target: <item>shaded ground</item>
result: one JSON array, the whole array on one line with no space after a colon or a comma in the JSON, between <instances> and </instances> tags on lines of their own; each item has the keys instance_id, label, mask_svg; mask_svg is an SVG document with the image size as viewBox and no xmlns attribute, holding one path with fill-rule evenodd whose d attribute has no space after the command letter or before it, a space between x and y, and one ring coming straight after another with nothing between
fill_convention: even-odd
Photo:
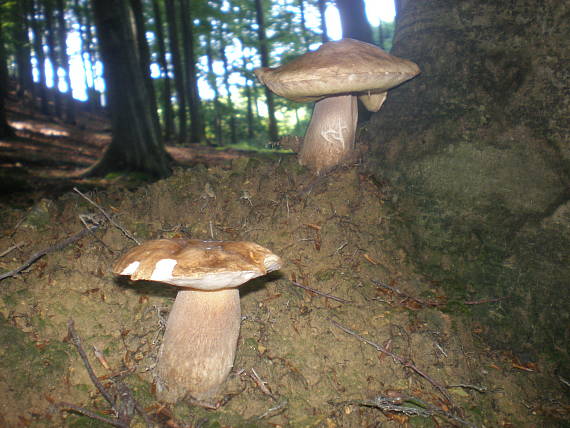
<instances>
[{"instance_id":1,"label":"shaded ground","mask_svg":"<svg viewBox=\"0 0 570 428\"><path fill-rule=\"evenodd\" d=\"M397 202L388 185L356 167L316 180L287 155L273 160L242 157L179 169L169 179L136 188L119 178L100 190L74 182L140 241L164 237L183 237L256 241L283 257L284 269L268 278L255 280L240 288L243 319L235 367L224 391L232 399L215 411L183 402L171 407L162 406L154 400L152 374L164 324L176 291L162 287L116 282L109 270L121 252L135 245L120 229L105 222L98 230L65 249L48 254L19 275L0 281L0 426L107 426L75 413L62 412L53 404L64 400L111 417L109 406L96 390L67 334L67 321L72 318L97 374L107 388L124 381L148 414L158 426L308 427L413 426L544 427L568 426L568 396L554 367L544 360L531 364L490 348L479 337L479 325L463 323L462 315L474 305L492 310L508 302L482 300L473 289L460 300L448 301L438 284L416 274L401 228ZM0 228L0 273L20 267L32 254L55 244L85 228L81 220L102 222L99 210L73 191L51 198L21 191L29 196L30 206L12 204L13 198L3 200ZM90 132L91 141L77 159L94 158L108 137ZM376 404L394 406L391 413L370 406L370 400L379 397ZM324 296L295 287L290 280L318 289ZM63 161L70 151L58 145ZM131 426L145 426L138 415ZM35 129L51 126L37 121ZM51 138L45 137L45 144L55 145ZM380 347L396 356L387 356Z\"/></svg>"}]
</instances>

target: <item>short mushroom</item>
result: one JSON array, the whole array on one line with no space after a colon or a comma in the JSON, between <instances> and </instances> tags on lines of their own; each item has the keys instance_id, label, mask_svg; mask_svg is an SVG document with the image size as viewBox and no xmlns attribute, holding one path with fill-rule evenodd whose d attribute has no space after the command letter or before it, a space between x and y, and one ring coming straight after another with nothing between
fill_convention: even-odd
<instances>
[{"instance_id":1,"label":"short mushroom","mask_svg":"<svg viewBox=\"0 0 570 428\"><path fill-rule=\"evenodd\" d=\"M173 403L188 395L199 400L208 400L218 393L233 366L240 326L241 316L238 287L249 280L280 268L281 264L280 258L262 246L251 242L209 241L178 239L160 239L146 242L130 250L119 259L113 269L113 273L135 280L155 281L178 286L179 290L169 316L158 358L156 370L157 398L162 401Z\"/></svg>"},{"instance_id":2,"label":"short mushroom","mask_svg":"<svg viewBox=\"0 0 570 428\"><path fill-rule=\"evenodd\" d=\"M316 102L310 123L305 135L299 158L300 163L307 166L317 174L325 173L334 167L354 159L354 142L358 115L357 96L369 111L378 111L386 98L388 90L416 76L420 71L415 63L391 55L376 46L348 38L337 41L324 43L315 51L307 53L282 66L275 68L258 68L254 70L258 79L276 94L296 102Z\"/></svg>"}]
</instances>

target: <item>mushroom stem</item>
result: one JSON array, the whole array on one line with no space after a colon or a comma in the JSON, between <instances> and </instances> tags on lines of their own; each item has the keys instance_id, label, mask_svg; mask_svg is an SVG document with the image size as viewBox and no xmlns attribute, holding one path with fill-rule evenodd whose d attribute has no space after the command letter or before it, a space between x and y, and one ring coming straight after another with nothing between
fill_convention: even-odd
<instances>
[{"instance_id":1,"label":"mushroom stem","mask_svg":"<svg viewBox=\"0 0 570 428\"><path fill-rule=\"evenodd\" d=\"M174 403L188 394L196 399L207 400L217 393L233 366L240 326L241 314L238 288L215 291L200 291L185 289L179 291L170 313L158 359L156 370L157 392L158 399L165 402Z\"/></svg>"},{"instance_id":2,"label":"mushroom stem","mask_svg":"<svg viewBox=\"0 0 570 428\"><path fill-rule=\"evenodd\" d=\"M299 158L299 162L312 170L317 174L323 174L336 166L351 160L354 155L354 143L358 116L357 97L352 95L343 95L328 97L316 102L310 123L305 136Z\"/></svg>"}]
</instances>

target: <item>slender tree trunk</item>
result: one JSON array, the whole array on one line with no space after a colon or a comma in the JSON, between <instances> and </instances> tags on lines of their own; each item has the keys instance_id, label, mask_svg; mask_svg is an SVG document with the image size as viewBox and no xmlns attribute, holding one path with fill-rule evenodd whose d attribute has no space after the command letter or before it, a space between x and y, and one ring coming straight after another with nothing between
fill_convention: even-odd
<instances>
[{"instance_id":1,"label":"slender tree trunk","mask_svg":"<svg viewBox=\"0 0 570 428\"><path fill-rule=\"evenodd\" d=\"M197 82L196 61L194 49L193 30L193 25L191 11L189 5L189 0L180 0L181 8L182 32L183 36L186 71L186 86L188 90L189 100L189 106L191 121L190 139L192 143L199 143L205 139L204 132L204 127L201 104Z\"/></svg>"},{"instance_id":2,"label":"slender tree trunk","mask_svg":"<svg viewBox=\"0 0 570 428\"><path fill-rule=\"evenodd\" d=\"M345 38L351 38L363 41L369 43L373 43L372 31L369 23L366 17L364 0L336 0L336 4L340 14L344 39Z\"/></svg>"},{"instance_id":3,"label":"slender tree trunk","mask_svg":"<svg viewBox=\"0 0 570 428\"><path fill-rule=\"evenodd\" d=\"M4 37L2 25L0 25L0 137L2 138L12 136L13 132L12 128L8 125L5 107L5 100L8 94L8 79L4 41Z\"/></svg>"},{"instance_id":4,"label":"slender tree trunk","mask_svg":"<svg viewBox=\"0 0 570 428\"><path fill-rule=\"evenodd\" d=\"M213 58L212 39L209 31L206 34L206 43L207 41L206 49L208 69L208 82L214 92L214 107L213 128L215 137L216 145L221 145L222 143L221 107L220 109L219 92L217 82L217 77L213 68Z\"/></svg>"},{"instance_id":5,"label":"slender tree trunk","mask_svg":"<svg viewBox=\"0 0 570 428\"><path fill-rule=\"evenodd\" d=\"M33 32L34 44L34 51L37 62L39 77L38 92L40 99L40 107L43 114L49 114L49 107L45 68L45 57L43 49L43 42L42 31L37 15L39 12L39 7L38 0L31 0L31 25Z\"/></svg>"},{"instance_id":6,"label":"slender tree trunk","mask_svg":"<svg viewBox=\"0 0 570 428\"><path fill-rule=\"evenodd\" d=\"M301 35L300 37L306 50L308 51L309 49L309 44L310 46L309 40L307 36L307 31L305 13L305 5L304 0L298 0L299 9L300 13L301 29Z\"/></svg>"},{"instance_id":7,"label":"slender tree trunk","mask_svg":"<svg viewBox=\"0 0 570 428\"><path fill-rule=\"evenodd\" d=\"M258 37L261 60L262 67L269 67L269 54L268 41L266 35L262 0L255 0L256 12L256 17L258 28ZM274 98L272 92L266 87L264 88L267 102L268 114L268 136L270 141L279 141L277 122L275 116Z\"/></svg>"},{"instance_id":8,"label":"slender tree trunk","mask_svg":"<svg viewBox=\"0 0 570 428\"><path fill-rule=\"evenodd\" d=\"M169 158L157 133L153 118L152 106L150 102L138 53L129 3L122 0L92 0L100 52L104 65L107 101L111 116L113 140L100 161L85 174L101 176L113 171L135 171L144 173L154 178L161 178L170 174Z\"/></svg>"},{"instance_id":9,"label":"slender tree trunk","mask_svg":"<svg viewBox=\"0 0 570 428\"><path fill-rule=\"evenodd\" d=\"M48 50L48 56L52 70L53 87L52 88L55 116L62 117L62 107L61 94L59 90L59 77L58 73L59 69L59 60L58 53L56 49L56 37L53 22L54 9L53 4L53 0L44 0L44 17L46 28L46 38Z\"/></svg>"},{"instance_id":10,"label":"slender tree trunk","mask_svg":"<svg viewBox=\"0 0 570 428\"><path fill-rule=\"evenodd\" d=\"M19 0L13 8L14 36L16 47L16 61L17 65L19 86L18 91L18 97L22 97L27 92L31 94L32 100L34 96L34 89L32 71L30 60L31 56L30 43L28 35L28 29L29 25L28 20L29 0Z\"/></svg>"},{"instance_id":11,"label":"slender tree trunk","mask_svg":"<svg viewBox=\"0 0 570 428\"><path fill-rule=\"evenodd\" d=\"M231 90L229 81L230 71L227 57L225 51L226 46L224 41L226 36L221 24L219 30L220 52L220 56L222 60L224 71L223 80L227 95L227 105L229 118L230 136L230 140L231 144L237 143L236 121L235 118L235 109L232 98L231 94Z\"/></svg>"},{"instance_id":12,"label":"slender tree trunk","mask_svg":"<svg viewBox=\"0 0 570 428\"><path fill-rule=\"evenodd\" d=\"M244 90L247 102L247 136L250 141L253 140L255 135L254 130L253 101L252 90L251 88L250 81L248 75L247 65L249 61L242 50L242 73L245 78L245 85ZM243 47L243 42L241 44Z\"/></svg>"},{"instance_id":13,"label":"slender tree trunk","mask_svg":"<svg viewBox=\"0 0 570 428\"><path fill-rule=\"evenodd\" d=\"M169 75L168 64L166 58L166 51L165 38L163 28L163 23L159 0L153 0L152 3L154 16L156 37L158 48L158 60L161 72L161 77L163 81L162 94L162 108L164 112L163 119L164 117L164 136L167 141L172 137L174 131L173 110L171 100L171 83Z\"/></svg>"},{"instance_id":14,"label":"slender tree trunk","mask_svg":"<svg viewBox=\"0 0 570 428\"><path fill-rule=\"evenodd\" d=\"M162 135L160 127L160 123L158 117L158 110L154 86L150 74L150 65L151 61L149 48L145 30L143 7L141 0L130 0L132 10L134 18L136 31L136 38L138 50L142 73L151 105L151 110L153 118L153 122L156 128L156 132L159 137Z\"/></svg>"},{"instance_id":15,"label":"slender tree trunk","mask_svg":"<svg viewBox=\"0 0 570 428\"><path fill-rule=\"evenodd\" d=\"M178 110L178 141L184 144L187 140L186 105L186 93L184 81L184 71L182 63L178 34L175 4L173 0L165 0L166 12L168 26L169 39L173 65L176 90L176 95Z\"/></svg>"},{"instance_id":16,"label":"slender tree trunk","mask_svg":"<svg viewBox=\"0 0 570 428\"><path fill-rule=\"evenodd\" d=\"M325 43L329 41L328 32L325 13L326 11L326 4L325 0L318 0L318 7L321 25L321 37L322 43Z\"/></svg>"},{"instance_id":17,"label":"slender tree trunk","mask_svg":"<svg viewBox=\"0 0 570 428\"><path fill-rule=\"evenodd\" d=\"M60 63L64 71L65 75L64 77L66 85L68 89L67 96L64 97L65 105L65 120L69 123L75 123L75 113L73 99L73 94L70 75L69 58L67 52L67 34L65 22L65 8L63 0L57 0L57 12L58 32L57 30L58 37L59 53Z\"/></svg>"}]
</instances>

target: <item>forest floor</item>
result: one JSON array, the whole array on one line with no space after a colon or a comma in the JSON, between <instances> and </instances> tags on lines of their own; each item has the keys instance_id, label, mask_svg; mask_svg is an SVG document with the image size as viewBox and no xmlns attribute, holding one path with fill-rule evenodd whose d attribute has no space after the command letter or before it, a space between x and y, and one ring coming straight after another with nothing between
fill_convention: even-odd
<instances>
[{"instance_id":1,"label":"forest floor","mask_svg":"<svg viewBox=\"0 0 570 428\"><path fill-rule=\"evenodd\" d=\"M416 261L410 258L410 241L399 217L397 199L388 184L356 166L315 179L289 155L266 157L201 148L170 150L179 164L170 178L152 183L138 183L123 177L84 181L76 173L97 159L109 140L108 126L102 118L84 116L72 127L49 121L36 114L11 108L9 118L19 137L0 142L0 276L27 264L33 255L43 255L23 270L0 281L0 427L92 427L109 425L69 409L74 405L110 419L116 416L91 379L67 329L70 319L100 383L112 393L127 386L133 398L116 401L115 408L125 409L133 427L146 426L141 414L131 408L135 400L150 421L164 427L451 427L568 427L570 407L567 393L548 360L531 363L515 359L509 351L492 349L480 337L481 327L463 317L472 305L486 305L489 311L506 302L483 299L472 289L459 301L449 301L438 284L418 274ZM236 361L217 408L209 409L184 400L173 406L164 406L154 400L153 371L163 329L176 290L152 285L117 282L109 269L122 252L135 245L125 232L141 241L165 237L255 241L283 258L283 270L241 287L242 323ZM76 186L121 227L108 223L99 208L71 188ZM68 246L59 245L69 237L76 239ZM81 233L96 223L97 231ZM312 287L315 291L301 288L294 283Z\"/></svg>"}]
</instances>

